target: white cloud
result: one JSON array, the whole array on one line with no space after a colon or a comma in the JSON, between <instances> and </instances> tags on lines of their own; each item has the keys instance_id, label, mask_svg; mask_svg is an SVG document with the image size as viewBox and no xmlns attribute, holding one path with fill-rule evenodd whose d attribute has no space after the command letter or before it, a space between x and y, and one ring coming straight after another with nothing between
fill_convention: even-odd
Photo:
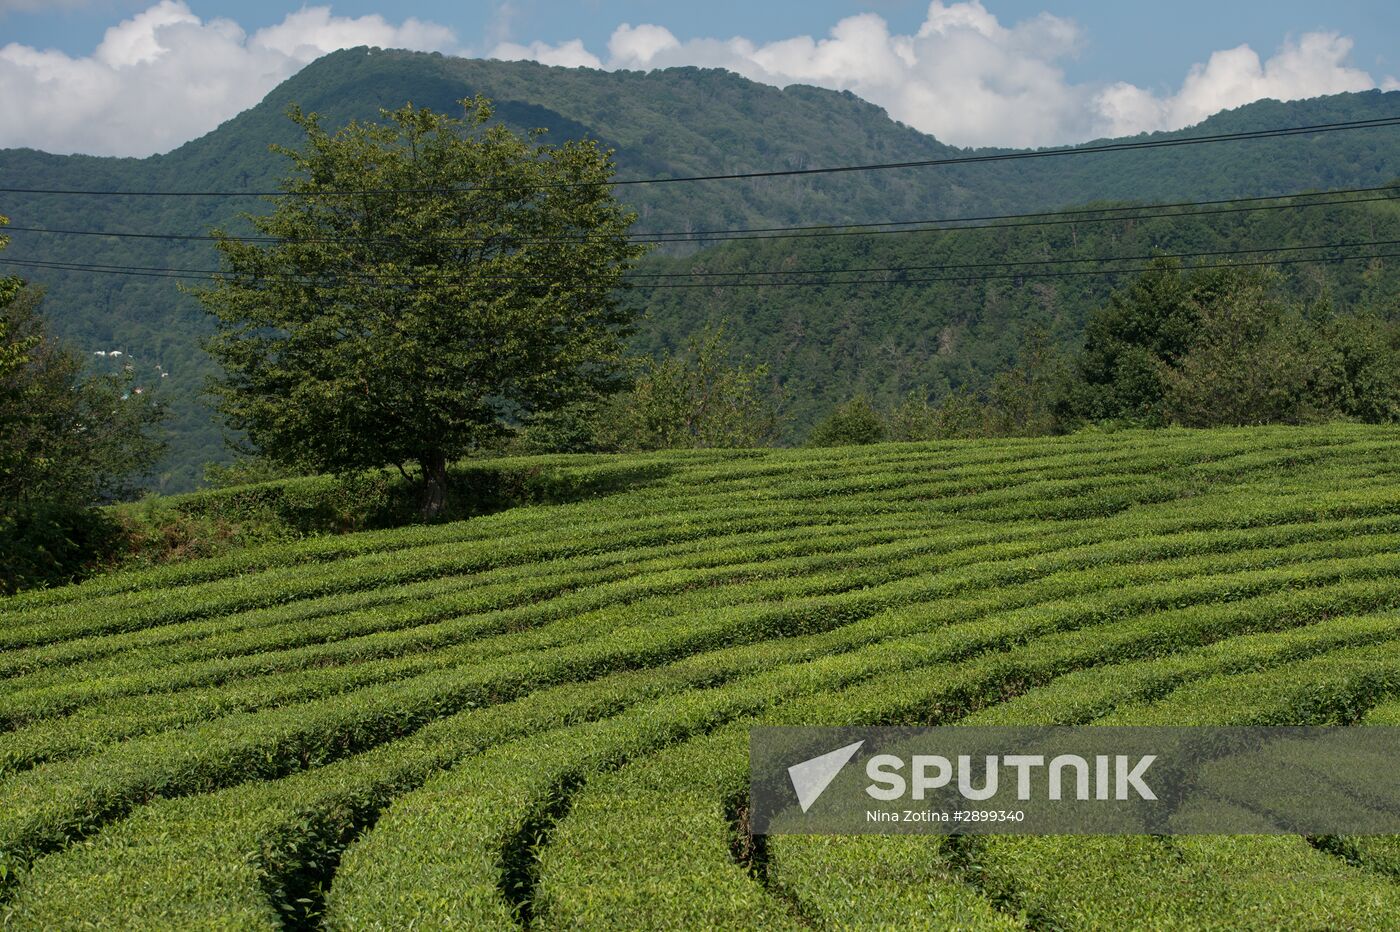
<instances>
[{"instance_id":1,"label":"white cloud","mask_svg":"<svg viewBox=\"0 0 1400 932\"><path fill-rule=\"evenodd\" d=\"M1053 144L1190 125L1217 111L1264 97L1291 99L1376 87L1400 89L1394 77L1376 78L1349 62L1352 40L1332 32L1312 32L1290 40L1266 60L1248 46L1219 51L1189 70L1179 87L1165 92L1126 84L1083 84L1069 81L1063 68L1087 39L1077 23L1046 13L1015 23L1002 22L978 0L930 3L923 23L910 35L894 33L883 17L869 12L841 19L824 37L796 36L760 44L744 37L680 39L660 24L621 24L600 56L575 39L560 44L509 42L519 0L496 0L487 29L495 57L571 67L646 69L683 65L727 68L758 81L782 87L797 82L850 91L886 108L895 118L953 144L1020 146ZM110 29L90 55L79 57L12 43L0 49L0 147L31 146L57 152L140 155L169 150L258 102L271 88L326 51L359 45L462 52L450 28L409 17L396 25L379 15L339 18L326 6L306 7L251 35L231 19L200 19L183 0L162 0ZM0 12L22 8L32 0L0 0Z\"/></svg>"},{"instance_id":2,"label":"white cloud","mask_svg":"<svg viewBox=\"0 0 1400 932\"><path fill-rule=\"evenodd\" d=\"M554 46L541 42L534 42L527 46L509 42L498 44L493 52L492 57L507 60L531 60L552 66L602 68L603 64L599 58L587 51L581 40L576 39Z\"/></svg>"},{"instance_id":3,"label":"white cloud","mask_svg":"<svg viewBox=\"0 0 1400 932\"><path fill-rule=\"evenodd\" d=\"M505 42L510 39L513 29L513 25L520 12L514 0L498 0L493 6L492 11L486 27L486 35L489 43L493 44Z\"/></svg>"},{"instance_id":4,"label":"white cloud","mask_svg":"<svg viewBox=\"0 0 1400 932\"><path fill-rule=\"evenodd\" d=\"M1248 45L1213 53L1206 63L1193 66L1178 92L1161 97L1129 84L1119 83L1101 91L1094 100L1112 135L1122 135L1162 128L1177 128L1197 123L1213 113L1266 97L1285 100L1370 89L1378 85L1370 74L1347 65L1353 41L1336 33L1314 32L1288 42L1266 62ZM1390 77L1379 83L1387 89L1395 89L1400 83Z\"/></svg>"},{"instance_id":5,"label":"white cloud","mask_svg":"<svg viewBox=\"0 0 1400 932\"><path fill-rule=\"evenodd\" d=\"M645 24L634 28L629 24L623 23L613 34L608 44L609 52L613 59L634 62L640 64L650 63L658 54L679 48L680 43L672 33L663 27Z\"/></svg>"},{"instance_id":6,"label":"white cloud","mask_svg":"<svg viewBox=\"0 0 1400 932\"><path fill-rule=\"evenodd\" d=\"M253 37L252 44L276 51L296 60L308 61L334 50L365 45L422 50L450 50L456 46L455 35L447 27L409 17L396 28L378 15L349 18L332 16L329 6L303 8L288 15L280 24L259 30Z\"/></svg>"},{"instance_id":7,"label":"white cloud","mask_svg":"<svg viewBox=\"0 0 1400 932\"><path fill-rule=\"evenodd\" d=\"M1395 78L1376 79L1348 63L1352 41L1335 33L1315 32L1290 41L1265 61L1247 45L1214 53L1206 63L1192 67L1178 90L1163 94L1122 82L1108 86L1071 83L1062 69L1086 40L1077 23L1046 13L1008 26L977 0L949 3L933 0L919 29L912 35L893 34L883 17L869 12L840 20L823 39L803 35L759 45L743 37L680 40L663 26L623 24L612 34L605 63L574 40L559 46L498 44L491 57L593 67L647 69L681 65L723 67L777 87L800 82L850 91L886 108L894 118L957 145L1031 146L1071 142L1099 136L1185 127L1223 109L1266 97L1286 100L1377 87L1400 88Z\"/></svg>"},{"instance_id":8,"label":"white cloud","mask_svg":"<svg viewBox=\"0 0 1400 932\"><path fill-rule=\"evenodd\" d=\"M81 58L13 43L0 48L0 147L32 146L50 151L139 156L168 150L207 131L259 101L269 90L316 58L335 49L365 45L456 52L459 44L448 28L411 18L396 26L380 16L336 17L328 7L308 7L250 35L229 19L202 20L181 0L162 1L109 29L91 55Z\"/></svg>"}]
</instances>

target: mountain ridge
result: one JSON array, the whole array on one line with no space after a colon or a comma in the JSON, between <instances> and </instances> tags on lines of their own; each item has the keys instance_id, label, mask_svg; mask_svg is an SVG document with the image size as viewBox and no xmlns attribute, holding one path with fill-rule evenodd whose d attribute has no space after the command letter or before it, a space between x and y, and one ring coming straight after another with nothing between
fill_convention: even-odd
<instances>
[{"instance_id":1,"label":"mountain ridge","mask_svg":"<svg viewBox=\"0 0 1400 932\"><path fill-rule=\"evenodd\" d=\"M321 114L329 128L406 102L442 110L477 92L493 99L499 119L518 130L546 127L548 142L587 135L617 150L619 177L654 177L918 160L968 154L889 118L882 109L851 94L802 85L778 89L719 69L681 68L649 72L612 72L361 48L326 55L277 87L257 105L170 152L141 159L46 154L35 150L0 150L0 176L12 187L124 190L265 190L275 187L283 162L267 149L269 142L296 143L296 130L283 114L292 101ZM1391 129L1263 141L908 170L628 187L619 194L639 212L639 231L680 230L880 221L1064 208L1091 202L1134 202L1266 195L1290 190L1370 186L1400 178L1400 131ZM118 347L170 374L162 384L172 397L177 448L160 481L168 489L187 488L197 480L200 463L225 457L220 431L197 396L211 366L198 347L208 325L197 305L167 280L33 269L25 276L49 289L47 312L58 333L88 351ZM255 198L71 198L10 194L0 199L0 211L16 226L194 234L235 222L237 210L263 207ZM216 258L207 243L14 233L3 258L166 268L212 268ZM1400 92L1371 91L1293 102L1261 101L1213 116L1190 130L1135 139L1304 125L1400 114ZM654 302L638 344L652 349L675 341L679 322L706 316L670 300Z\"/></svg>"}]
</instances>

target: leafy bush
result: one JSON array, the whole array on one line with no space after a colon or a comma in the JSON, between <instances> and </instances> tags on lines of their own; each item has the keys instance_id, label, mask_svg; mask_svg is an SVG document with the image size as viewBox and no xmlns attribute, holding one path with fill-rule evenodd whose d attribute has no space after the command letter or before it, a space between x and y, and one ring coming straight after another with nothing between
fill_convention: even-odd
<instances>
[{"instance_id":1,"label":"leafy bush","mask_svg":"<svg viewBox=\"0 0 1400 932\"><path fill-rule=\"evenodd\" d=\"M886 439L887 431L885 420L866 397L858 397L841 405L826 418L813 428L808 438L808 446L842 446L874 444Z\"/></svg>"},{"instance_id":2,"label":"leafy bush","mask_svg":"<svg viewBox=\"0 0 1400 932\"><path fill-rule=\"evenodd\" d=\"M0 885L10 923L21 926L501 926L786 927L884 925L1013 928L1030 917L1047 926L1277 928L1300 916L1319 929L1395 925L1394 844L1346 838L1312 847L1295 838L960 840L914 848L904 839L753 839L746 834L747 728L756 724L1270 721L1350 721L1397 716L1400 501L1390 468L1400 443L1388 429L1335 425L1205 431L1162 430L843 448L519 459L477 465L483 495L559 504L512 508L471 521L302 539L0 599ZM191 497L189 511L228 521L335 522L333 481L297 479ZM343 493L392 515L394 495L372 484Z\"/></svg>"},{"instance_id":3,"label":"leafy bush","mask_svg":"<svg viewBox=\"0 0 1400 932\"><path fill-rule=\"evenodd\" d=\"M88 371L83 356L53 337L41 312L43 291L32 288L19 288L17 279L0 279L0 428L0 511L39 504L55 504L79 508L126 497L164 449L155 429L165 416L164 406L128 374L95 374Z\"/></svg>"},{"instance_id":4,"label":"leafy bush","mask_svg":"<svg viewBox=\"0 0 1400 932\"><path fill-rule=\"evenodd\" d=\"M167 497L156 497L110 509L114 520L124 529L126 544L116 556L128 564L153 564L215 555L235 548L325 534L340 534L410 525L421 521L417 485L395 474L379 471L341 476L302 476ZM623 466L570 466L547 460L504 460L495 462L450 464L447 471L451 499L435 520L441 522L461 520L525 504L568 501L608 493L665 473L661 464L630 464Z\"/></svg>"},{"instance_id":5,"label":"leafy bush","mask_svg":"<svg viewBox=\"0 0 1400 932\"><path fill-rule=\"evenodd\" d=\"M936 406L919 393L912 393L886 416L888 439L895 441L917 441L985 437L989 432L986 407L974 396L965 390L948 393Z\"/></svg>"},{"instance_id":6,"label":"leafy bush","mask_svg":"<svg viewBox=\"0 0 1400 932\"><path fill-rule=\"evenodd\" d=\"M13 592L23 589L63 584L82 577L104 563L115 559L123 543L120 526L101 510L53 504L21 505L0 513L0 592Z\"/></svg>"},{"instance_id":7,"label":"leafy bush","mask_svg":"<svg viewBox=\"0 0 1400 932\"><path fill-rule=\"evenodd\" d=\"M781 422L767 366L736 358L722 323L691 337L684 352L643 359L630 391L618 395L598 411L595 444L601 449L621 451L710 448L737 448L771 446L777 439Z\"/></svg>"},{"instance_id":8,"label":"leafy bush","mask_svg":"<svg viewBox=\"0 0 1400 932\"><path fill-rule=\"evenodd\" d=\"M1184 272L1177 263L1159 259L1090 319L1084 349L1061 407L1063 418L1159 425L1172 423L1195 427L1308 422L1342 417L1383 424L1400 419L1400 326L1367 314L1335 315L1326 301L1306 308L1280 287L1279 278L1259 271L1222 269Z\"/></svg>"}]
</instances>

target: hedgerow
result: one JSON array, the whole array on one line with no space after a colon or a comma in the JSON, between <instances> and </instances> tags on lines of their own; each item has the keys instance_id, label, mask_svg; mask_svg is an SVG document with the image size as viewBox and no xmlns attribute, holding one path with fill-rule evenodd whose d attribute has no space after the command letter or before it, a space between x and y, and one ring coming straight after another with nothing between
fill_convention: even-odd
<instances>
[{"instance_id":1,"label":"hedgerow","mask_svg":"<svg viewBox=\"0 0 1400 932\"><path fill-rule=\"evenodd\" d=\"M1364 927L1400 920L1393 885L1400 861L1393 838L754 838L746 832L747 729L754 724L1400 722L1400 439L1383 429L1337 425L1304 429L1133 432L841 449L504 460L491 465L472 519L429 527L312 537L0 599L0 899L15 928L92 927L616 927ZM170 503L192 514L277 523L303 533L340 520L328 480L297 480Z\"/></svg>"},{"instance_id":2,"label":"hedgerow","mask_svg":"<svg viewBox=\"0 0 1400 932\"><path fill-rule=\"evenodd\" d=\"M725 836L724 805L741 794L747 759L746 730L730 729L624 769L579 792L545 854L535 904L551 924L597 925L606 914L640 916L650 928L732 923L734 914L746 908L754 893L715 846ZM1356 589L1338 599L1324 591L1311 598L1263 596L1246 603L1179 610L1102 630L1093 628L1049 635L1019 648L916 677L887 677L806 703L783 703L763 716L766 723L849 723L938 724L947 722L1063 672L1152 650L1164 640L1177 646L1205 642L1242 631L1295 624L1333 612L1338 602L1366 601L1380 592L1373 586L1370 598ZM719 900L698 902L684 896L684 889L721 888ZM687 843L672 850L662 838L679 824ZM622 866L625 862L657 864L659 870L629 874ZM566 897L555 890L593 890L587 901ZM1387 604L1399 606L1392 591Z\"/></svg>"},{"instance_id":3,"label":"hedgerow","mask_svg":"<svg viewBox=\"0 0 1400 932\"><path fill-rule=\"evenodd\" d=\"M929 658L931 650L936 655L948 656L993 645L1000 642L982 625L967 624L961 627L973 629L965 632L949 628L937 629L907 643L895 641L885 648L878 648L852 657L850 662L858 664L857 669L866 675L878 671L901 668ZM840 679L828 668L828 672L818 676L810 671L793 670L808 688L820 688ZM207 865L207 860L182 857L179 846L171 847L168 828L160 832L164 848L180 861L203 870ZM770 684L757 690L755 699L759 703L771 701L776 692ZM1000 676L1003 669L999 657L987 676ZM867 626L867 632L882 632L885 626ZM1097 638L1083 639L1084 644L1094 644ZM1142 631L1150 630L1152 626L1143 624ZM784 676L791 675L785 670L779 672ZM858 639L861 634L850 632ZM847 661L832 661L844 665Z\"/></svg>"},{"instance_id":4,"label":"hedgerow","mask_svg":"<svg viewBox=\"0 0 1400 932\"><path fill-rule=\"evenodd\" d=\"M975 882L1030 921L1045 925L1149 928L1204 927L1265 929L1299 925L1314 928L1380 928L1400 922L1400 898L1385 878L1349 869L1346 863L1294 837L1226 837L1206 835L1162 838L992 837L968 841ZM1372 646L1345 648L1263 670L1219 674L1185 684L1158 700L1125 704L1097 721L1107 724L1332 724L1350 719L1400 687L1400 640L1393 638Z\"/></svg>"},{"instance_id":5,"label":"hedgerow","mask_svg":"<svg viewBox=\"0 0 1400 932\"><path fill-rule=\"evenodd\" d=\"M254 655L247 664L229 663L199 666L200 674L225 685L191 690L189 674L177 673L173 682L164 674L136 674L108 679L103 684L103 695L79 715L70 715L56 722L30 725L11 734L4 750L9 760L0 758L0 768L54 756L63 747L91 746L144 732L237 711L345 690L379 681L404 678L466 660L483 658L493 653L484 641L476 641L465 649L425 650L421 642L405 657L406 642L388 648L358 644L354 650L303 652L298 665L312 667L300 677L290 680L267 670L275 666L265 653ZM11 720L39 718L49 709L68 710L80 700L77 687L62 692L52 688L21 691L8 695L3 707L12 709ZM552 618L583 611L577 600L559 599L551 611ZM325 666L330 661L362 660L388 654L389 660L360 662L343 669ZM603 590L588 601L618 605L617 593ZM241 669L254 668L260 675L244 683L234 677ZM526 622L517 616L496 626L520 629ZM769 565L780 572L790 561L778 561ZM751 564L743 564L735 571L747 576ZM446 645L445 639L426 642L435 648ZM847 564L859 550L846 552L843 561ZM875 555L888 554L888 548L876 547ZM667 585L675 587L691 584L684 581ZM459 637L464 638L473 630L467 627ZM162 691L181 689L168 697ZM111 698L131 693L132 699ZM851 542L850 537L837 537L837 541ZM745 550L744 558L751 558L754 552ZM653 578L665 581L664 573Z\"/></svg>"}]
</instances>

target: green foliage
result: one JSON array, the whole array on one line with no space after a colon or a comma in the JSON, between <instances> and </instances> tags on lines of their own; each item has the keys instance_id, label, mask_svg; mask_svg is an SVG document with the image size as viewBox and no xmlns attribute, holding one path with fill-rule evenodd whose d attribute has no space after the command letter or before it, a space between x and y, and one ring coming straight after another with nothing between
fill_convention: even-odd
<instances>
[{"instance_id":1,"label":"green foliage","mask_svg":"<svg viewBox=\"0 0 1400 932\"><path fill-rule=\"evenodd\" d=\"M420 519L418 486L389 471L371 471L357 474L313 476L271 480L175 496L152 496L139 502L110 509L110 518L122 528L122 546L109 554L110 561L129 565L158 564L214 555L264 542L401 527ZM440 519L460 520L524 505L575 500L605 493L648 478L650 466L589 468L577 465L559 466L546 461L499 460L449 464L446 471L447 506ZM262 461L253 461L256 468L265 468Z\"/></svg>"},{"instance_id":2,"label":"green foliage","mask_svg":"<svg viewBox=\"0 0 1400 932\"><path fill-rule=\"evenodd\" d=\"M293 164L274 212L248 220L272 245L219 235L226 273L198 296L220 326L208 347L226 373L215 387L223 414L268 458L296 469L345 473L415 464L423 484L423 515L436 518L443 511L447 464L501 437L507 421L605 395L617 387L621 340L631 320L614 295L622 273L643 251L625 238L632 217L610 196L611 162L592 142L534 146L500 125L487 126L492 109L479 97L461 121L411 105L384 115L385 123L353 122L332 135L323 130L317 117L294 110L291 117L307 133L304 150L279 149Z\"/></svg>"},{"instance_id":3,"label":"green foliage","mask_svg":"<svg viewBox=\"0 0 1400 932\"><path fill-rule=\"evenodd\" d=\"M691 337L685 352L639 360L639 368L630 390L615 397L598 415L597 448L619 451L674 449L760 447L772 445L778 437L780 422L766 366L743 359L735 361L733 343L722 324Z\"/></svg>"},{"instance_id":4,"label":"green foliage","mask_svg":"<svg viewBox=\"0 0 1400 932\"><path fill-rule=\"evenodd\" d=\"M1072 377L1068 358L1052 344L1044 330L1035 329L1030 332L1014 366L996 375L988 388L985 409L986 432L988 436L1039 436L1058 432L1064 427L1060 413L1064 399L1071 390Z\"/></svg>"},{"instance_id":5,"label":"green foliage","mask_svg":"<svg viewBox=\"0 0 1400 932\"><path fill-rule=\"evenodd\" d=\"M1300 339L1302 329L1270 291L1267 281L1260 275L1242 274L1230 277L1213 276L1208 295L1193 299L1197 313L1196 328L1185 352L1173 359L1165 359L1163 397L1168 418L1185 426L1240 425L1270 423L1297 423L1318 418L1322 413L1310 402L1310 359Z\"/></svg>"},{"instance_id":6,"label":"green foliage","mask_svg":"<svg viewBox=\"0 0 1400 932\"><path fill-rule=\"evenodd\" d=\"M505 445L505 451L522 455L557 453L592 453L604 451L605 445L600 437L604 407L596 402L576 402L551 411L539 412L517 431Z\"/></svg>"},{"instance_id":7,"label":"green foliage","mask_svg":"<svg viewBox=\"0 0 1400 932\"><path fill-rule=\"evenodd\" d=\"M887 431L884 419L867 398L861 396L846 402L836 408L828 417L813 428L808 438L808 445L816 447L862 445L878 443L885 439Z\"/></svg>"},{"instance_id":8,"label":"green foliage","mask_svg":"<svg viewBox=\"0 0 1400 932\"><path fill-rule=\"evenodd\" d=\"M219 462L211 462L206 465L204 471L204 482L210 489L221 489L244 485L248 485L293 478L299 475L297 471L259 455L244 455L229 463Z\"/></svg>"},{"instance_id":9,"label":"green foliage","mask_svg":"<svg viewBox=\"0 0 1400 932\"><path fill-rule=\"evenodd\" d=\"M1267 928L1303 914L1315 925L1355 925L1373 893L1354 866L1384 868L1395 839L1384 837L1343 846L1353 865L1293 838L987 838L973 841L964 860L976 866L975 882L1018 911L1058 925L1179 927L1209 924L1229 915L1231 927ZM1393 614L1324 619L1285 631L1231 638L1197 650L1080 673L970 720L968 724L1064 724L1091 721L1107 725L1280 724L1341 724L1400 688ZM1301 592L1293 597L1306 604L1315 594ZM1183 883L1192 887L1193 895L1181 896Z\"/></svg>"},{"instance_id":10,"label":"green foliage","mask_svg":"<svg viewBox=\"0 0 1400 932\"><path fill-rule=\"evenodd\" d=\"M1280 927L1303 915L1317 928L1370 927L1400 917L1384 841L1337 840L1344 861L1292 838L987 838L912 848L903 838L771 839L761 848L745 831L746 734L751 725L1251 721L1285 724L1356 721L1400 689L1395 613L1400 604L1400 500L1389 473L1398 443L1389 429L1345 424L1204 431L1157 430L829 449L665 452L643 456L526 458L493 464L547 502L458 522L284 542L0 599L0 875L8 921L19 926L401 927L638 926L711 928L866 924L1010 928L1033 916L1048 925ZM203 514L319 514L343 493L318 477L177 499Z\"/></svg>"},{"instance_id":11,"label":"green foliage","mask_svg":"<svg viewBox=\"0 0 1400 932\"><path fill-rule=\"evenodd\" d=\"M1051 409L1004 415L986 433L1071 429L1082 421L1161 426L1172 418L1166 407L1164 359L1175 361L1196 333L1197 307L1224 299L1215 294L1243 270L1180 271L1171 260L1130 265L1150 271L1122 276L965 280L906 284L896 275L884 286L683 289L651 292L645 305L651 322L637 337L638 344L656 351L722 315L731 318L746 350L769 364L784 390L789 439L801 436L840 403L860 394L886 412L913 394L937 404L955 393L989 403L998 374L1017 368L1039 339L1052 374L1035 394L1019 393L1022 400L1039 404L1043 387ZM712 273L792 269L942 266L962 267L1008 261L1150 255L1155 251L1224 250L1329 241L1339 228L1375 230L1377 238L1400 234L1400 214L1392 203L1255 215L1229 215L1058 225L1044 228L980 230L934 236L848 237L813 243L783 240L726 244L684 260L657 258L651 268ZM1390 260L1281 268L1268 288L1292 320L1305 308L1329 299L1339 319L1380 317L1394 310L1385 295L1400 288L1400 269ZM1013 402L1016 385L1003 379L998 392L1012 391L1001 402Z\"/></svg>"},{"instance_id":12,"label":"green foliage","mask_svg":"<svg viewBox=\"0 0 1400 932\"><path fill-rule=\"evenodd\" d=\"M1210 290L1214 275L1197 288L1183 279L1179 261L1153 260L1149 270L1134 278L1126 289L1112 293L1106 306L1092 315L1085 329L1085 347L1079 362L1082 395L1075 400L1080 413L1090 420L1120 420L1160 426L1167 418L1163 400L1166 393L1165 371L1176 364L1191 346L1200 318L1198 290Z\"/></svg>"},{"instance_id":13,"label":"green foliage","mask_svg":"<svg viewBox=\"0 0 1400 932\"><path fill-rule=\"evenodd\" d=\"M913 441L1047 435L1064 430L1063 407L1076 388L1066 355L1051 345L1043 331L1032 330L1016 364L993 377L989 386L979 395L966 390L950 391L935 405L919 392L910 392L902 402L885 412L878 410L866 398L858 398L839 407L812 430L807 443L816 446L874 443L884 440Z\"/></svg>"},{"instance_id":14,"label":"green foliage","mask_svg":"<svg viewBox=\"0 0 1400 932\"><path fill-rule=\"evenodd\" d=\"M130 493L133 481L160 455L161 443L151 433L163 416L163 407L130 379L86 374L81 357L49 336L40 308L42 293L29 289L11 290L10 298L0 307L4 345L0 353L6 361L0 380L0 482L0 511L41 502L81 508Z\"/></svg>"},{"instance_id":15,"label":"green foliage","mask_svg":"<svg viewBox=\"0 0 1400 932\"><path fill-rule=\"evenodd\" d=\"M412 103L450 113L462 97L481 93L495 101L496 120L518 132L547 127L551 141L590 138L616 150L619 176L642 177L927 159L960 154L850 95L797 85L779 90L718 70L679 68L647 72L606 72L362 48L336 52L309 65L250 110L171 153L140 160L48 155L30 150L0 151L0 172L17 187L137 190L270 190L284 170L267 143L295 144L297 133L283 115L292 101L323 115L327 129ZM1092 279L1018 280L914 285L893 277L889 288L691 289L637 295L651 314L630 349L661 357L715 320L730 319L739 352L767 364L786 396L784 442L796 442L837 403L863 393L885 408L914 390L934 399L958 388L981 392L992 376L1013 363L1027 323L1040 323L1064 349L1078 344L1087 314L1106 299L1109 287ZM1395 135L1386 129L1295 139L964 166L930 171L855 173L750 184L633 186L619 191L646 231L900 220L1057 209L1090 203L1220 198L1390 183L1400 174ZM1277 211L1235 225L1221 216L1146 223L1064 225L1062 237L1017 236L1009 231L874 239L909 242L907 248L854 238L847 245L809 241L732 244L721 251L653 259L646 271L917 265L1086 256L1398 238L1386 205L1349 210ZM171 405L172 449L150 480L158 491L183 491L201 483L204 464L224 443L200 392L214 366L199 347L212 328L193 301L168 280L45 269L25 273L50 289L56 332L85 351L122 349L143 374L161 365ZM255 199L68 198L10 194L3 207L21 226L199 234L214 226L251 233L237 218ZM213 267L217 256L201 242L16 234L10 255L27 260L199 269ZM1392 116L1396 95L1370 91L1292 102L1262 101L1219 115L1184 133L1222 133ZM1343 313L1367 307L1389 317L1396 312L1394 260L1378 260L1288 276L1292 287L1309 297L1325 284Z\"/></svg>"},{"instance_id":16,"label":"green foliage","mask_svg":"<svg viewBox=\"0 0 1400 932\"><path fill-rule=\"evenodd\" d=\"M1317 409L1334 415L1367 423L1392 423L1400 420L1400 326L1373 313L1327 316L1313 322L1313 332L1307 334L1304 349L1306 369L1311 378L1311 402Z\"/></svg>"},{"instance_id":17,"label":"green foliage","mask_svg":"<svg viewBox=\"0 0 1400 932\"><path fill-rule=\"evenodd\" d=\"M81 357L52 338L39 311L42 293L13 278L0 279L0 592L71 581L114 557L120 536L114 524L91 506L130 493L131 485L159 456L162 444L151 434L164 410L129 379L85 373ZM0 236L0 250L8 242Z\"/></svg>"},{"instance_id":18,"label":"green foliage","mask_svg":"<svg viewBox=\"0 0 1400 932\"><path fill-rule=\"evenodd\" d=\"M885 417L888 439L896 441L913 441L974 438L988 436L987 409L977 397L964 389L947 393L937 404L931 404L926 396L913 391Z\"/></svg>"},{"instance_id":19,"label":"green foliage","mask_svg":"<svg viewBox=\"0 0 1400 932\"><path fill-rule=\"evenodd\" d=\"M1325 300L1304 308L1274 276L1248 268L1185 272L1174 262L1158 261L1091 318L1075 376L1053 405L1062 418L1158 425L1170 422L1194 427L1305 422L1339 417L1385 423L1400 417L1396 381L1400 374L1400 326L1369 313L1337 315Z\"/></svg>"},{"instance_id":20,"label":"green foliage","mask_svg":"<svg viewBox=\"0 0 1400 932\"><path fill-rule=\"evenodd\" d=\"M31 588L65 584L81 578L106 565L115 563L125 544L120 525L100 510L63 504L25 502L5 507L0 515L0 594Z\"/></svg>"}]
</instances>

